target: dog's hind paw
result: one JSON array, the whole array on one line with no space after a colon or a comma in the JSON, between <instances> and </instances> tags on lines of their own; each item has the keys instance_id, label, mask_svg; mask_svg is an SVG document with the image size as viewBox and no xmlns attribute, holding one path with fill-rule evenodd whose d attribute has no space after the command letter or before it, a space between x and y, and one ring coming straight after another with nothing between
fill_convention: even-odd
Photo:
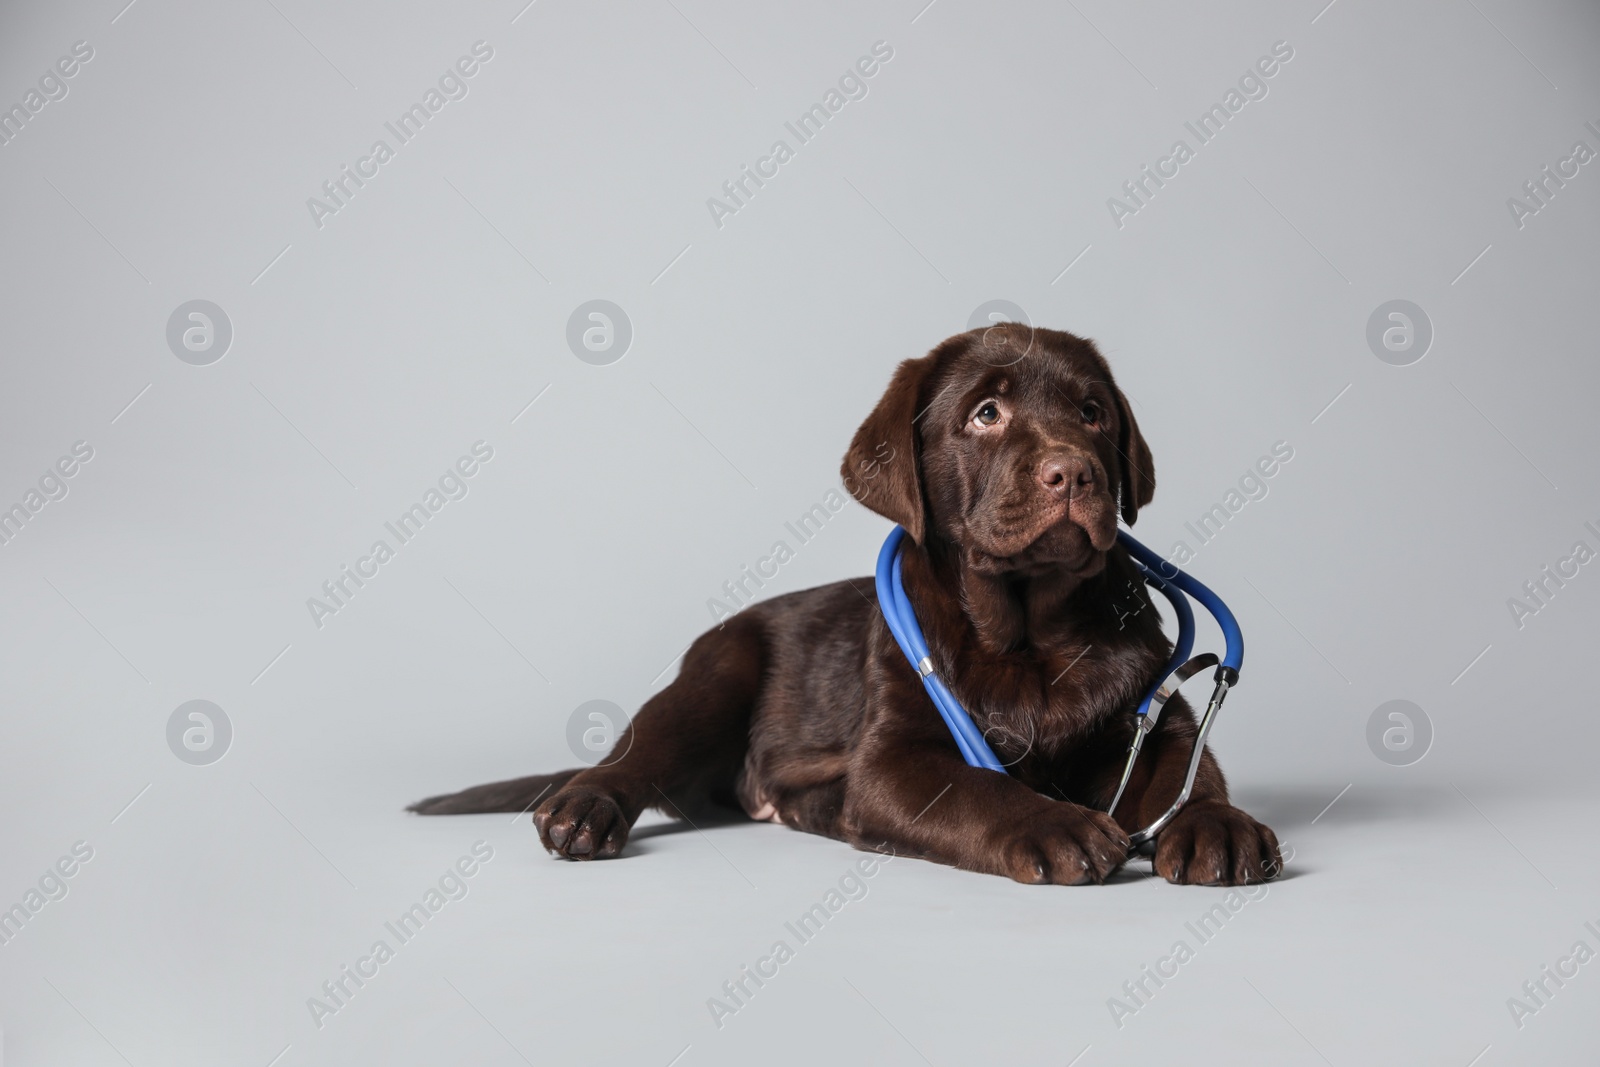
<instances>
[{"instance_id":1,"label":"dog's hind paw","mask_svg":"<svg viewBox=\"0 0 1600 1067\"><path fill-rule=\"evenodd\" d=\"M555 855L574 860L608 859L619 855L627 841L631 824L619 804L607 793L590 787L578 786L563 789L539 805L533 812L533 822L546 849Z\"/></svg>"}]
</instances>

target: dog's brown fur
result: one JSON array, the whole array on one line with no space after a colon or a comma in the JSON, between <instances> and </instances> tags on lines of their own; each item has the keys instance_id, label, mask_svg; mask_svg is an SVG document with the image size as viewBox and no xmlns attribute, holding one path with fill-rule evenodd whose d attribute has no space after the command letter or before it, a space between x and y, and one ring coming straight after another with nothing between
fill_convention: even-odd
<instances>
[{"instance_id":1,"label":"dog's brown fur","mask_svg":"<svg viewBox=\"0 0 1600 1067\"><path fill-rule=\"evenodd\" d=\"M1181 696L1168 702L1114 818L1106 815L1134 726L1131 710L1172 650L1143 584L1115 538L1118 513L1130 526L1154 493L1153 463L1128 403L1093 344L1068 333L1006 325L959 335L899 367L884 396L856 434L842 466L846 486L864 505L906 528L903 579L940 674L971 714L1010 773L969 768L880 615L872 579L854 579L757 603L693 643L675 682L645 704L617 745L625 757L591 768L486 785L412 805L421 814L524 810L549 789L532 816L545 848L573 860L619 856L635 820L647 806L678 813L710 800L863 848L893 851L1031 883L1100 883L1126 859L1130 832L1167 809L1181 785L1197 725ZM1223 775L1208 750L1188 804L1156 837L1155 870L1174 883L1237 884L1273 878L1281 865L1275 834L1230 803Z\"/></svg>"}]
</instances>

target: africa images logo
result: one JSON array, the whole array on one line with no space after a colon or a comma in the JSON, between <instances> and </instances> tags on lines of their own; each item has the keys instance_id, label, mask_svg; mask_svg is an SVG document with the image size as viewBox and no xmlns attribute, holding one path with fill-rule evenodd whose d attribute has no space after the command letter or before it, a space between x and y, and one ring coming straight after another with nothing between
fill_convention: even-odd
<instances>
[{"instance_id":1,"label":"africa images logo","mask_svg":"<svg viewBox=\"0 0 1600 1067\"><path fill-rule=\"evenodd\" d=\"M861 57L839 77L836 87L830 86L824 93L821 101L812 105L791 122L784 122L784 128L795 140L794 147L781 138L773 142L768 153L756 159L754 167L742 164L739 175L723 183L721 190L726 199L711 197L705 202L716 229L722 229L726 218L737 214L769 180L778 176L781 167L795 158L798 146L806 145L820 134L826 124L850 102L864 99L869 93L868 80L875 76L894 56L894 48L882 39L872 44L871 54Z\"/></svg>"},{"instance_id":2,"label":"africa images logo","mask_svg":"<svg viewBox=\"0 0 1600 1067\"><path fill-rule=\"evenodd\" d=\"M311 620L317 629L322 629L326 618L338 614L368 582L381 573L381 568L396 557L399 549L415 539L430 520L443 510L448 502L464 499L470 491L469 481L494 457L494 448L482 439L472 444L471 455L463 455L439 477L436 487L429 487L418 502L413 504L394 520L384 522L384 528L395 539L393 546L384 537L374 541L367 554L356 559L354 566L342 564L338 574L321 585L325 598L307 597L306 604Z\"/></svg>"},{"instance_id":3,"label":"africa images logo","mask_svg":"<svg viewBox=\"0 0 1600 1067\"><path fill-rule=\"evenodd\" d=\"M339 213L368 181L377 177L381 168L396 157L398 147L403 147L421 133L425 125L450 102L465 99L470 90L469 81L494 57L494 49L483 39L471 45L470 55L463 55L437 79L437 87L430 86L421 97L393 121L383 124L395 141L394 145L381 138L373 142L368 154L357 159L353 170L349 164L342 164L337 175L322 184L323 199L314 196L307 199L306 205L316 229L323 229L325 218Z\"/></svg>"},{"instance_id":4,"label":"africa images logo","mask_svg":"<svg viewBox=\"0 0 1600 1067\"><path fill-rule=\"evenodd\" d=\"M1217 137L1228 123L1250 102L1265 99L1269 92L1268 82L1295 56L1293 47L1285 40L1274 42L1269 55L1262 56L1238 78L1237 87L1230 86L1219 102L1212 105L1193 122L1185 122L1184 126L1195 139L1195 146L1180 136L1173 144L1168 154L1157 159L1154 166L1144 165L1136 177L1123 183L1122 191L1126 199L1111 196L1106 202L1112 223L1120 230L1125 226L1124 219L1138 213L1168 181L1179 175L1181 167L1196 157L1199 148Z\"/></svg>"}]
</instances>

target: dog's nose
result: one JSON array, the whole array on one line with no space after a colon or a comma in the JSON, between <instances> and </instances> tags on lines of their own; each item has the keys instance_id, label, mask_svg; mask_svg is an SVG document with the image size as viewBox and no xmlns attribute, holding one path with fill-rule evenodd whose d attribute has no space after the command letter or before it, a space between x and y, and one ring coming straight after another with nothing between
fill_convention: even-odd
<instances>
[{"instance_id":1,"label":"dog's nose","mask_svg":"<svg viewBox=\"0 0 1600 1067\"><path fill-rule=\"evenodd\" d=\"M1094 484L1094 471L1087 457L1079 455L1059 455L1047 458L1040 464L1038 475L1040 482L1047 490L1060 496L1073 496L1091 490Z\"/></svg>"}]
</instances>

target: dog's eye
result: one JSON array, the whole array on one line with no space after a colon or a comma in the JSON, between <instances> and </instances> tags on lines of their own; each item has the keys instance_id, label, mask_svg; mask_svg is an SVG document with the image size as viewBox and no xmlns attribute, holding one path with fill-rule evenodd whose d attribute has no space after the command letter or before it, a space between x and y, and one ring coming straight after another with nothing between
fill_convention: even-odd
<instances>
[{"instance_id":1,"label":"dog's eye","mask_svg":"<svg viewBox=\"0 0 1600 1067\"><path fill-rule=\"evenodd\" d=\"M1101 420L1102 415L1102 411L1100 407L1097 403L1091 401L1085 404L1080 410L1080 414L1086 424L1093 426L1098 424Z\"/></svg>"},{"instance_id":2,"label":"dog's eye","mask_svg":"<svg viewBox=\"0 0 1600 1067\"><path fill-rule=\"evenodd\" d=\"M992 426L1000 421L1001 414L996 404L991 401L979 408L974 417L975 422L983 426Z\"/></svg>"}]
</instances>

